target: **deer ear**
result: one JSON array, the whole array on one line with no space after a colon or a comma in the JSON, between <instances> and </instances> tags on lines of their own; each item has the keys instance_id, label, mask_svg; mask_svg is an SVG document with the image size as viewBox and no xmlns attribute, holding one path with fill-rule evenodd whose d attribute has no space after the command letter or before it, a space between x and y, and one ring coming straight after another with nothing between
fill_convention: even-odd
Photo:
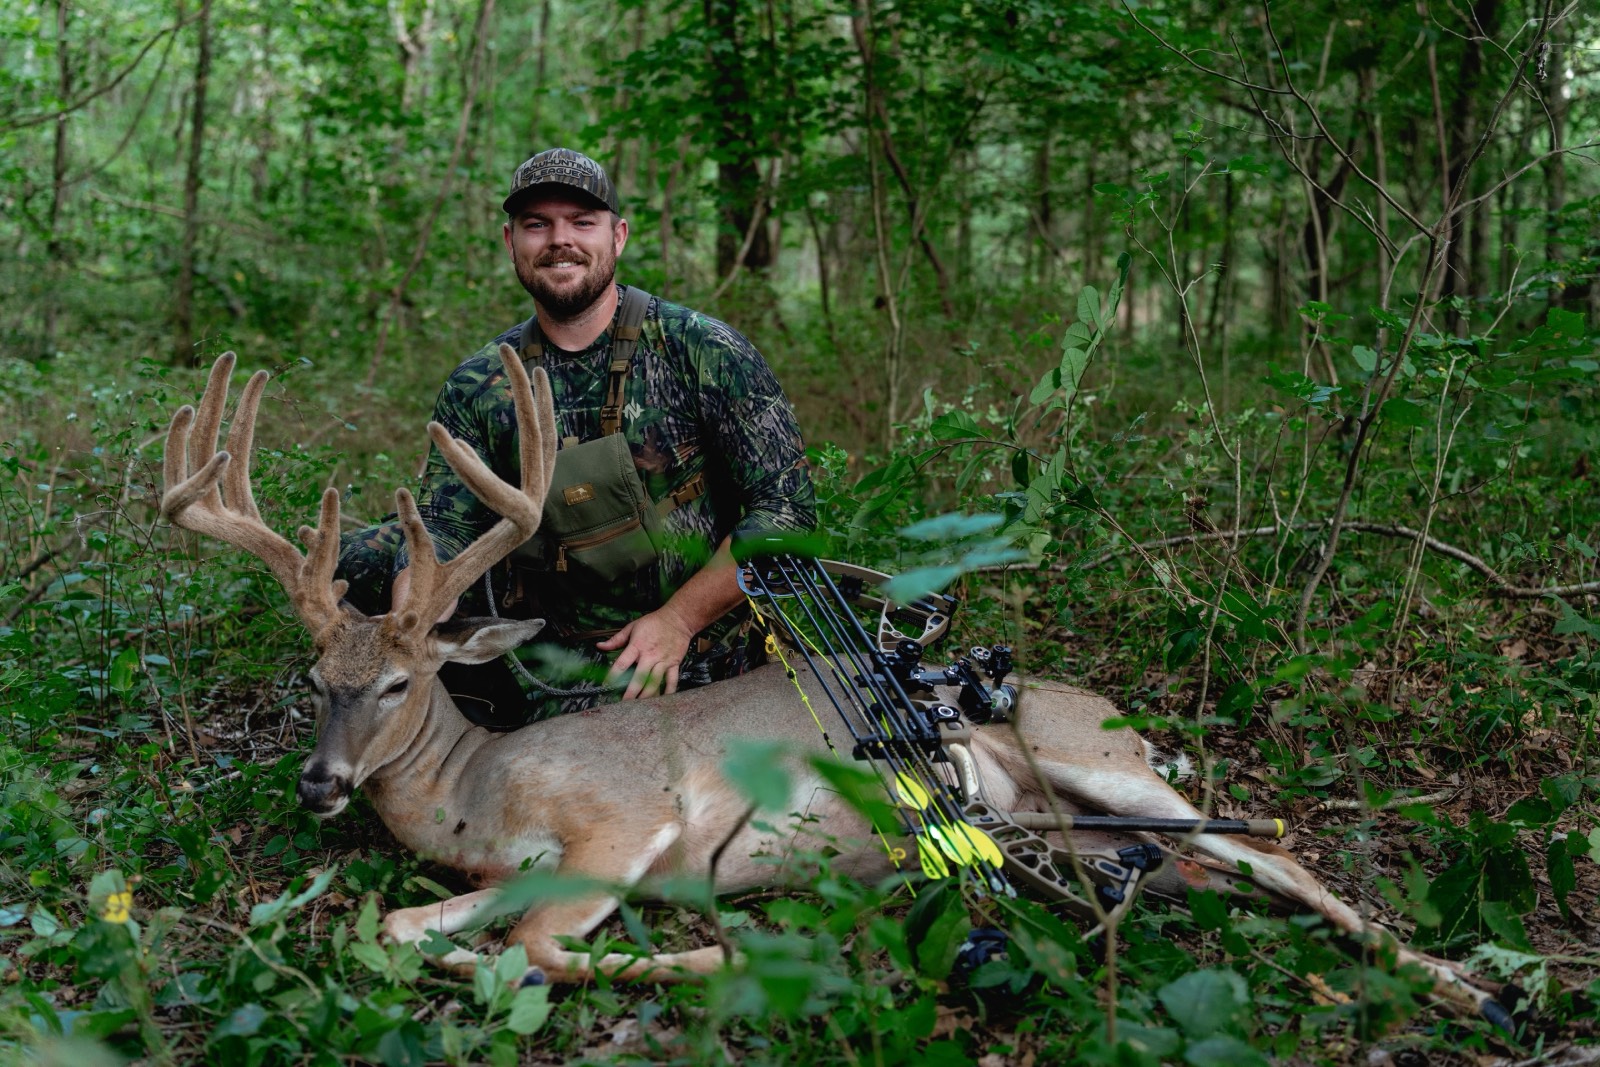
<instances>
[{"instance_id":1,"label":"deer ear","mask_svg":"<svg viewBox=\"0 0 1600 1067\"><path fill-rule=\"evenodd\" d=\"M444 660L466 664L477 664L487 662L532 640L545 626L544 620L509 620L485 617L448 620L433 627L430 635L438 653Z\"/></svg>"}]
</instances>

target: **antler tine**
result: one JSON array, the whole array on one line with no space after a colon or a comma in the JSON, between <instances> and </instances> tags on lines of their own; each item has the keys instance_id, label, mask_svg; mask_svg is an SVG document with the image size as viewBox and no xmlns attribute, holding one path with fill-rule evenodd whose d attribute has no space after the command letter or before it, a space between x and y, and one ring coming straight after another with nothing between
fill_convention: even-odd
<instances>
[{"instance_id":1,"label":"antler tine","mask_svg":"<svg viewBox=\"0 0 1600 1067\"><path fill-rule=\"evenodd\" d=\"M231 352L215 360L198 410L186 404L173 414L163 464L165 484L160 508L162 515L175 525L221 540L260 558L288 592L303 622L315 631L328 620L328 610L337 610L337 596L312 592L306 581L321 570L308 566L306 558L289 541L269 528L261 519L249 485L250 453L253 441L253 425L268 374L259 371L245 388L228 440L229 450L215 450L235 357ZM328 505L324 501L322 529L337 530L337 492L330 490L334 495L332 524L327 523ZM332 568L327 566L323 586L331 584ZM226 475L227 501L222 493L222 481ZM327 554L336 550L331 545L322 550Z\"/></svg>"},{"instance_id":2,"label":"antler tine","mask_svg":"<svg viewBox=\"0 0 1600 1067\"><path fill-rule=\"evenodd\" d=\"M330 617L338 611L338 603L347 589L347 582L333 580L337 566L341 507L339 490L329 485L322 494L316 528L301 525L298 534L308 553L298 569L296 587L290 590L302 617Z\"/></svg>"},{"instance_id":3,"label":"antler tine","mask_svg":"<svg viewBox=\"0 0 1600 1067\"><path fill-rule=\"evenodd\" d=\"M224 353L215 360L208 376L206 387L201 400L195 425L188 439L190 471L197 471L204 468L217 453L218 435L226 403L230 378L236 363L236 354L230 351Z\"/></svg>"},{"instance_id":4,"label":"antler tine","mask_svg":"<svg viewBox=\"0 0 1600 1067\"><path fill-rule=\"evenodd\" d=\"M238 458L238 462L229 465L224 475L224 494L229 508L251 519L261 521L260 513L254 500L251 479L254 432L260 401L270 374L264 370L259 370L250 377L237 405L227 439L226 452Z\"/></svg>"},{"instance_id":5,"label":"antler tine","mask_svg":"<svg viewBox=\"0 0 1600 1067\"><path fill-rule=\"evenodd\" d=\"M496 476L472 449L454 438L436 421L427 426L431 440L460 478L479 500L503 518L446 565L437 561L431 537L426 532L409 491L397 490L396 500L411 559L412 576L409 596L405 605L406 625L428 625L481 575L537 531L553 471L557 434L550 383L543 370L536 367L533 378L539 385L537 398L516 351L502 344L501 355L516 412L522 468L520 489Z\"/></svg>"}]
</instances>

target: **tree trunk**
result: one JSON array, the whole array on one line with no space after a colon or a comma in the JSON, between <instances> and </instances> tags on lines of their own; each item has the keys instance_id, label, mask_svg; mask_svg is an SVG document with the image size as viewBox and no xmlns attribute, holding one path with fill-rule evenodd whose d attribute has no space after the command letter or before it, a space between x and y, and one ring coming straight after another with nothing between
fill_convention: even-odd
<instances>
[{"instance_id":1,"label":"tree trunk","mask_svg":"<svg viewBox=\"0 0 1600 1067\"><path fill-rule=\"evenodd\" d=\"M708 50L713 82L711 87L717 126L718 179L721 223L717 236L717 276L727 278L734 269L766 191L762 187L750 109L749 87L744 66L738 16L740 6L737 0L704 0L704 13L711 39ZM750 237L742 267L757 272L767 269L773 260L767 228L758 226Z\"/></svg>"},{"instance_id":2,"label":"tree trunk","mask_svg":"<svg viewBox=\"0 0 1600 1067\"><path fill-rule=\"evenodd\" d=\"M543 0L540 13L535 65L535 83L529 118L529 156L543 147L543 134L541 128L542 106L546 92L549 31L551 18L552 0Z\"/></svg>"},{"instance_id":3,"label":"tree trunk","mask_svg":"<svg viewBox=\"0 0 1600 1067\"><path fill-rule=\"evenodd\" d=\"M1463 171L1480 132L1481 124L1477 109L1485 98L1481 88L1483 73L1482 39L1494 39L1500 20L1500 0L1477 0L1472 9L1472 25L1465 28L1462 57L1448 119L1449 190L1456 190L1462 181L1477 178L1486 172L1481 166L1470 176ZM1451 298L1463 295L1468 301L1483 294L1475 281L1482 271L1481 256L1484 240L1480 211L1471 219L1458 219L1452 227L1453 232L1447 246L1445 269L1441 281L1440 298L1445 304L1446 332L1460 334L1464 325L1462 315Z\"/></svg>"},{"instance_id":4,"label":"tree trunk","mask_svg":"<svg viewBox=\"0 0 1600 1067\"><path fill-rule=\"evenodd\" d=\"M47 248L48 270L59 278L65 275L66 245L61 236L62 214L67 193L66 176L68 164L68 114L65 107L72 94L72 77L71 58L67 33L70 20L70 0L58 0L56 11L56 35L58 54L58 81L57 90L62 109L55 122L52 170L52 196L49 207ZM44 321L40 357L51 360L56 354L61 285L57 283L47 285L44 297Z\"/></svg>"},{"instance_id":5,"label":"tree trunk","mask_svg":"<svg viewBox=\"0 0 1600 1067\"><path fill-rule=\"evenodd\" d=\"M192 366L200 365L202 354L196 348L194 333L194 294L196 249L199 236L198 200L201 186L206 116L206 102L211 59L210 17L212 0L203 0L196 26L198 48L192 92L189 140L184 190L183 227L180 243L177 289L174 300L175 361Z\"/></svg>"}]
</instances>

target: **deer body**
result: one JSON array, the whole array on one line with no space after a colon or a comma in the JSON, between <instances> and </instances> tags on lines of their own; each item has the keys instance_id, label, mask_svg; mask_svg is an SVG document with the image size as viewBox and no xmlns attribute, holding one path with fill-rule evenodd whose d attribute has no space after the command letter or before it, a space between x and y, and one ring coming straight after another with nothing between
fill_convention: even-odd
<instances>
[{"instance_id":1,"label":"deer body","mask_svg":"<svg viewBox=\"0 0 1600 1067\"><path fill-rule=\"evenodd\" d=\"M738 737L780 742L793 755L790 809L845 850L835 865L867 879L889 872L890 860L860 815L827 788L803 756L827 752L824 739L793 689L808 682L773 664L715 685L546 721L503 735L470 725L436 676L443 662L482 663L533 639L542 623L481 618L432 623L458 595L535 532L554 462L557 432L543 371L529 379L511 349L501 349L518 417L521 486L508 485L435 423L429 435L471 490L504 519L449 563L439 563L408 491L395 494L412 559L410 596L387 616L367 617L342 602L343 583L335 581L339 494L327 489L316 529L301 528L305 555L263 523L250 492L249 467L254 421L266 376L259 371L245 388L224 451L215 449L234 356L218 359L198 412L185 406L174 415L167 443L162 511L172 522L235 544L266 561L315 639L319 658L310 673L318 719L318 741L298 784L301 803L321 816L338 814L357 787L365 788L381 819L406 847L463 872L481 889L433 905L390 912L384 930L395 940L421 943L432 929L451 936L505 908L495 887L529 865L550 866L615 886L631 886L653 873L712 877L719 893L771 884L776 868L756 854L781 856L796 844L791 831L758 830L745 819L747 802L722 771L729 744ZM1201 814L1146 763L1147 746L1131 730L1101 728L1118 711L1105 699L1061 684L1025 681L1013 723L977 728L970 744L986 803L1009 811L1072 810L1155 818L1201 818ZM626 977L671 978L723 965L721 948L598 960L562 948L561 937L585 937L617 906L610 891L593 889L581 897L532 906L508 936L552 979L582 980L599 968ZM1247 864L1254 885L1325 918L1347 934L1387 936L1332 894L1281 847L1248 838L1202 833L1191 842L1226 885ZM1503 1023L1507 1014L1447 962L1398 947L1399 957L1427 968L1440 992ZM446 965L470 966L475 956L460 948L441 958Z\"/></svg>"}]
</instances>

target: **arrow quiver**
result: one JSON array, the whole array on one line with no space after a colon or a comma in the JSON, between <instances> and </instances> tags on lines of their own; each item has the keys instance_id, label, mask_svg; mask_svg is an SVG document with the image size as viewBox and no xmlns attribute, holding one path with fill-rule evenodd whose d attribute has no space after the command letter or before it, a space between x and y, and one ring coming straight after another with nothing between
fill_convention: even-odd
<instances>
[{"instance_id":1,"label":"arrow quiver","mask_svg":"<svg viewBox=\"0 0 1600 1067\"><path fill-rule=\"evenodd\" d=\"M871 764L901 815L900 825L875 827L884 838L908 837L915 843L921 870L930 877L958 876L981 894L1015 895L1014 881L1045 900L1063 904L1079 919L1090 924L1131 904L1138 879L1161 864L1165 853L1153 844L1071 848L1051 843L1043 834L1062 828L1052 816L1002 811L985 800L973 746L974 724L1007 724L1017 710L1019 698L1010 647L972 647L941 668L928 668L923 657L947 636L957 603L952 596L932 595L901 605L882 592L890 576L857 565L769 550L747 538L734 544L735 556L743 559L738 582L771 633L769 645L795 677L800 659L849 735L853 757ZM1145 829L1138 820L1098 817L1092 828L1127 832ZM823 701L812 702L800 689L814 716ZM836 749L827 727L817 720L830 747ZM1086 830L1085 817L1065 817ZM1197 826L1164 828L1192 832Z\"/></svg>"}]
</instances>

